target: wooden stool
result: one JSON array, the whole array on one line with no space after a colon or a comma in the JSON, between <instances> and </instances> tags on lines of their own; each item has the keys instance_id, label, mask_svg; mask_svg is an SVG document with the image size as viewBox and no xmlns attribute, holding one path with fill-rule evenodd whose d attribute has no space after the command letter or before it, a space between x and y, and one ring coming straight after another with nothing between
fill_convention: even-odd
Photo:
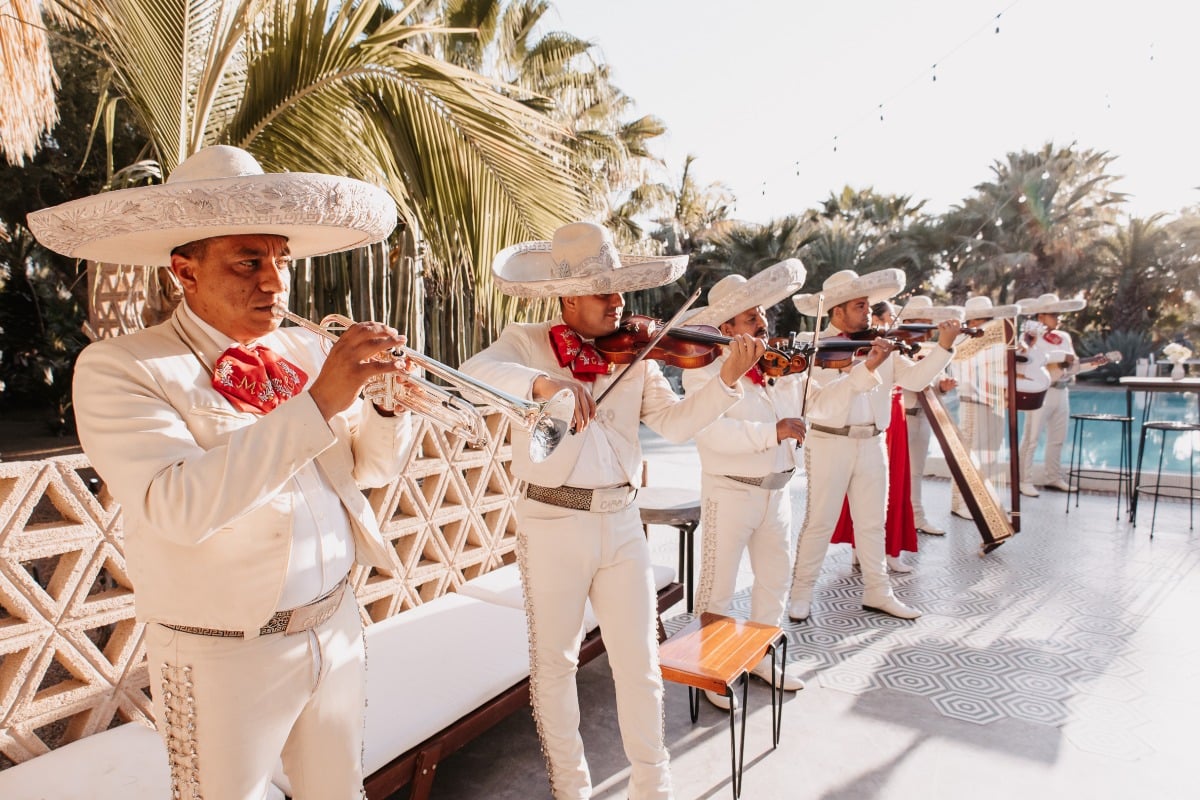
<instances>
[{"instance_id":1,"label":"wooden stool","mask_svg":"<svg viewBox=\"0 0 1200 800\"><path fill-rule=\"evenodd\" d=\"M773 673L786 665L787 638L781 628L703 612L660 646L659 651L663 679L688 686L690 718L693 723L698 719L700 692L707 690L725 695L730 700L729 717L731 740L731 766L734 799L740 797L744 757L748 672L770 652ZM782 718L783 692L772 683L772 750L779 745ZM736 682L742 683L740 739L735 725L736 704L733 689Z\"/></svg>"},{"instance_id":2,"label":"wooden stool","mask_svg":"<svg viewBox=\"0 0 1200 800\"><path fill-rule=\"evenodd\" d=\"M699 493L693 489L674 487L653 487L643 486L638 491L636 501L643 525L658 524L674 527L679 531L679 554L678 577L684 586L686 611L692 612L694 604L694 533L700 522L701 504Z\"/></svg>"}]
</instances>

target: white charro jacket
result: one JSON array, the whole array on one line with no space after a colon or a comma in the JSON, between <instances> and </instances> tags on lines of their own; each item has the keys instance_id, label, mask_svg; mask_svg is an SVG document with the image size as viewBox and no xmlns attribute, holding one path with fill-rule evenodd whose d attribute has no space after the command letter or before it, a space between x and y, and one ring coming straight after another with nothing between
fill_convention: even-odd
<instances>
[{"instance_id":1,"label":"white charro jacket","mask_svg":"<svg viewBox=\"0 0 1200 800\"><path fill-rule=\"evenodd\" d=\"M919 391L930 385L951 361L953 353L935 345L922 359L914 361L895 352L871 374L861 360L848 371L851 386L858 392L867 392L872 415L877 428L884 431L889 426L891 415L891 389L896 385L911 391ZM809 422L834 427L845 427L852 404L848 401L843 403L820 402L809 415ZM813 376L819 385L831 384L838 376L840 371L814 367ZM840 335L840 331L830 325L825 334Z\"/></svg>"},{"instance_id":2,"label":"white charro jacket","mask_svg":"<svg viewBox=\"0 0 1200 800\"><path fill-rule=\"evenodd\" d=\"M741 398L741 388L727 390L720 381L712 381L704 390L681 400L674 392L656 362L645 360L636 365L599 407L592 425L601 425L631 486L641 486L641 449L638 437L639 421L643 423L672 442L685 442ZM521 398L530 400L533 382L541 375L571 379L570 369L559 366L550 344L549 329L562 321L561 317L545 323L510 323L492 345L463 364L462 371L494 387ZM562 486L580 458L585 436L569 436L541 463L533 463L527 454L528 433L514 428L512 469L517 478L539 485L553 487ZM625 367L616 365L613 376L599 376L590 388L598 397Z\"/></svg>"},{"instance_id":3,"label":"white charro jacket","mask_svg":"<svg viewBox=\"0 0 1200 800\"><path fill-rule=\"evenodd\" d=\"M719 419L697 434L695 438L703 469L708 474L762 477L773 472L786 471L799 466L798 452L793 440L778 443L775 422L785 418L796 418L818 412L822 405L847 405L858 391L847 375L829 372L837 376L827 386L819 386L814 379L807 406L804 402L804 388L809 378L805 375L790 375L776 379L773 385L757 386L747 375L739 379L744 396ZM717 380L723 356L705 367L683 372L684 390L689 395L699 391L712 380Z\"/></svg>"},{"instance_id":4,"label":"white charro jacket","mask_svg":"<svg viewBox=\"0 0 1200 800\"><path fill-rule=\"evenodd\" d=\"M127 564L135 590L137 617L143 621L242 631L251 638L274 612L285 580L290 550L293 508L289 494L279 492L298 470L313 459L347 510L358 563L385 567L391 564L373 512L360 487L383 485L394 478L403 464L411 434L411 414L381 417L365 402L325 422L307 391L299 394L265 416L238 411L211 386L211 368L223 350L179 308L169 321L138 333L95 342L84 349L77 362L72 392L81 445L123 511ZM272 334L271 346L315 380L325 359L317 335L292 327Z\"/></svg>"}]
</instances>

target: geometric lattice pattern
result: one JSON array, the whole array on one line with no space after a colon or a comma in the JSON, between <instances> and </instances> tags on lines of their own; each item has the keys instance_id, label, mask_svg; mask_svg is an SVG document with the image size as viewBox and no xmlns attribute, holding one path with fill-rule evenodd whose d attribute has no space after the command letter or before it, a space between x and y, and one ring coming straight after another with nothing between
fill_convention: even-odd
<instances>
[{"instance_id":1,"label":"geometric lattice pattern","mask_svg":"<svg viewBox=\"0 0 1200 800\"><path fill-rule=\"evenodd\" d=\"M120 509L103 491L85 455L76 455L36 461L0 462L0 768L32 758L53 748L126 721L152 721L141 625L134 621L133 590L125 568ZM357 569L351 578L367 625L456 590L465 581L515 560L514 502L520 487L509 473L508 419L495 411L486 416L492 437L486 447L474 450L421 419L408 465L394 484L373 490L367 495L394 556L390 569Z\"/></svg>"}]
</instances>

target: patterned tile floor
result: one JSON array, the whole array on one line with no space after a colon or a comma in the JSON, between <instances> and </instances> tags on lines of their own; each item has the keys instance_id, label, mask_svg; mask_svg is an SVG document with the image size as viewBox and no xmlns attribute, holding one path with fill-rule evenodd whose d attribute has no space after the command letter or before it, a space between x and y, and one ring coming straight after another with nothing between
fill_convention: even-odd
<instances>
[{"instance_id":1,"label":"patterned tile floor","mask_svg":"<svg viewBox=\"0 0 1200 800\"><path fill-rule=\"evenodd\" d=\"M1112 495L1087 494L1065 514L1066 496L1049 492L1024 502L1025 530L988 555L981 555L974 524L945 515L933 517L949 535L920 537L920 552L904 556L916 571L892 578L899 597L925 612L915 623L860 611L861 580L845 546L832 546L817 588L811 620L786 624L790 659L802 665L809 687L787 700L781 749L769 751L769 689L752 685L744 798L899 799L946 798L1196 798L1200 793L1190 768L1197 739L1191 719L1200 709L1200 636L1196 635L1195 610L1200 607L1200 534L1189 530L1186 503L1160 503L1154 539L1149 538L1148 517L1135 529L1115 516ZM538 798L548 796L528 715L516 715L441 768L434 797ZM668 684L668 728L677 798L730 797L727 721L706 703L696 726L688 721L685 689ZM607 663L580 671L583 732L599 797L623 798L628 772L617 738ZM699 468L689 450L649 441L650 483L688 485ZM677 541L671 528L651 529L656 562L675 563ZM926 479L926 508L948 509L949 482ZM524 763L532 775L518 784L497 761ZM792 488L796 519L802 519L805 484L796 480ZM736 597L736 613L748 611L748 592ZM667 627L676 630L686 616L669 617ZM480 762L494 764L490 778ZM748 568L738 584L748 586Z\"/></svg>"}]
</instances>

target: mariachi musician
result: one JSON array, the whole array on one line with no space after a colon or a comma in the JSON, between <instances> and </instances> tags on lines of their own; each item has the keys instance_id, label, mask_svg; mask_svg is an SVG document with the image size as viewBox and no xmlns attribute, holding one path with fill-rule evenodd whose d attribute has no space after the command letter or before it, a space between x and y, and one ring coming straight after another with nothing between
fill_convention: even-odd
<instances>
[{"instance_id":1,"label":"mariachi musician","mask_svg":"<svg viewBox=\"0 0 1200 800\"><path fill-rule=\"evenodd\" d=\"M701 487L704 527L701 570L696 602L697 610L729 615L743 554L747 552L754 575L749 620L768 625L779 626L785 608L790 578L791 501L788 486L797 465L797 451L805 439L804 394L809 382L803 371L772 378L757 364L740 379L743 398L695 436L702 467ZM745 334L761 338L768 336L766 311L801 288L807 272L799 259L785 259L749 277L730 275L715 284L708 292L708 306L695 310L686 323L713 326L726 336ZM764 658L751 673L787 692L804 688L804 681L790 669L777 666L773 677L770 659ZM713 364L683 372L683 385L687 396L704 390L706 385L719 380L724 356ZM729 709L730 701L726 695L706 690L705 695L718 708Z\"/></svg>"},{"instance_id":2,"label":"mariachi musician","mask_svg":"<svg viewBox=\"0 0 1200 800\"><path fill-rule=\"evenodd\" d=\"M916 391L928 386L949 362L961 325L957 320L946 320L938 325L938 346L918 362L893 353L893 343L884 337L874 337L867 358L847 368L849 381L857 393L851 402L839 405L824 404L811 410L805 461L809 478L809 504L805 524L798 538L788 614L794 620L805 620L810 615L813 591L845 497L849 500L864 584L862 608L906 619L919 617L921 613L898 600L888 579L884 548L884 527L887 492L887 466L883 433L890 423L892 387L896 385ZM905 274L899 269L886 269L860 276L853 270L838 271L826 279L820 292L830 310L826 335L856 335L868 329L871 304L892 298L904 288ZM798 311L815 316L820 301L816 295L798 295L793 298ZM838 377L838 371L816 367L813 377L822 386Z\"/></svg>"},{"instance_id":3,"label":"mariachi musician","mask_svg":"<svg viewBox=\"0 0 1200 800\"><path fill-rule=\"evenodd\" d=\"M509 324L493 344L464 363L461 370L522 399L546 400L565 388L576 396L575 429L544 461L535 464L526 454L525 433L514 431L513 473L528 485L517 505L518 549L529 631L532 706L555 798L589 798L593 788L579 732L579 709L575 678L583 627L584 603L590 600L602 628L615 682L619 725L631 772L628 795L631 800L672 797L668 758L663 736L663 684L659 668L650 553L634 501L643 463L638 434L641 421L671 441L686 441L744 396L739 378L763 356L764 342L747 333L732 337L717 379L681 401L655 362L646 359L624 366L612 365L601 350L603 338L617 331L626 293L674 282L686 270L687 256L652 257L618 254L608 230L589 222L559 227L551 241L524 242L499 252L492 267L498 288L506 294L530 298L558 298L561 314L550 322Z\"/></svg>"},{"instance_id":4,"label":"mariachi musician","mask_svg":"<svg viewBox=\"0 0 1200 800\"><path fill-rule=\"evenodd\" d=\"M395 204L385 191L359 180L311 173L265 173L250 153L231 146L203 148L179 164L164 184L107 192L30 214L30 226L43 244L66 255L100 261L170 267L184 297L168 321L145 330L92 343L82 351L75 368L74 407L81 445L122 508L128 566L145 640L155 719L167 746L173 798L263 798L280 757L296 797L361 797L365 658L360 612L347 577L355 564L391 568L393 561L362 488L392 482L407 459L411 414L377 407L359 391L403 367L395 358L375 359L406 340L378 322L353 325L326 355L314 333L280 326L287 306L292 259L344 250L384 239L395 225Z\"/></svg>"}]
</instances>

